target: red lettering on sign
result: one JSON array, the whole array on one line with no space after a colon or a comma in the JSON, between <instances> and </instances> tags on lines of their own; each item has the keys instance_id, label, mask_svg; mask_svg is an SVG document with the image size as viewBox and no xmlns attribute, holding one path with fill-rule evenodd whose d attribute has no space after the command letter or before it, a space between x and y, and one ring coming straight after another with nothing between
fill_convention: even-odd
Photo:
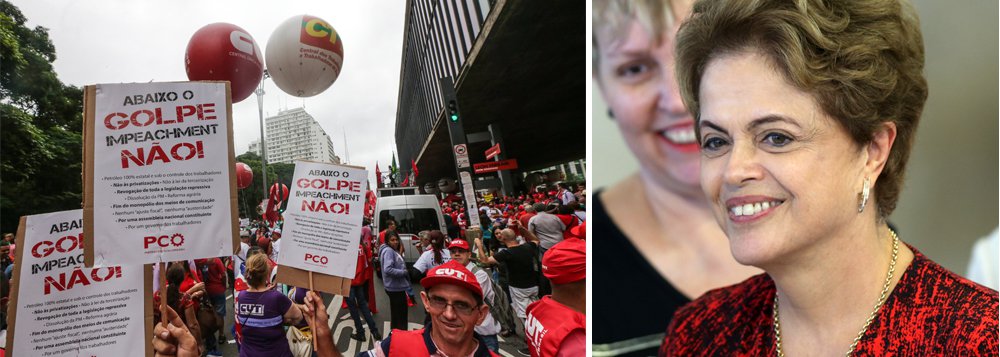
<instances>
[{"instance_id":1,"label":"red lettering on sign","mask_svg":"<svg viewBox=\"0 0 1000 357\"><path fill-rule=\"evenodd\" d=\"M304 178L296 180L296 185L300 188L308 188L335 191L343 191L360 192L360 182L356 181L321 179L307 179Z\"/></svg>"},{"instance_id":2,"label":"red lettering on sign","mask_svg":"<svg viewBox=\"0 0 1000 357\"><path fill-rule=\"evenodd\" d=\"M175 117L164 117L162 108L148 109L140 109L135 111L130 114L118 112L109 113L104 119L104 123L105 127L111 130L117 130L124 129L131 125L135 127L143 127L155 124L158 125L164 124L183 123L185 119L208 120L214 120L218 118L215 115L215 103L203 103L205 104L187 105L182 105L175 107L174 111Z\"/></svg>"},{"instance_id":3,"label":"red lettering on sign","mask_svg":"<svg viewBox=\"0 0 1000 357\"><path fill-rule=\"evenodd\" d=\"M49 295L54 288L58 292L73 288L77 284L88 286L93 282L107 281L116 278L121 278L122 274L120 265L115 267L97 268L90 270L89 277L81 268L77 268L70 272L64 272L59 274L57 279L47 275L44 279L44 295ZM67 274L69 275L67 282Z\"/></svg>"},{"instance_id":4,"label":"red lettering on sign","mask_svg":"<svg viewBox=\"0 0 1000 357\"><path fill-rule=\"evenodd\" d=\"M303 200L301 208L302 211L331 213L336 214L350 214L350 205L348 204L336 202L328 205L323 201L315 201Z\"/></svg>"},{"instance_id":5,"label":"red lettering on sign","mask_svg":"<svg viewBox=\"0 0 1000 357\"><path fill-rule=\"evenodd\" d=\"M136 148L134 153L126 149L121 149L121 162L122 168L129 168L130 163L139 166L144 166L149 165L156 161L167 163L173 161L183 161L195 158L204 158L203 142L199 140L193 143L180 142L176 144L171 148L169 157L158 143L154 143L148 151L143 147Z\"/></svg>"},{"instance_id":6,"label":"red lettering on sign","mask_svg":"<svg viewBox=\"0 0 1000 357\"><path fill-rule=\"evenodd\" d=\"M81 233L76 236L65 236L54 242L50 241L42 241L35 244L31 250L32 255L37 258L44 258L50 255L54 252L67 253L77 249L82 250L83 248L83 234Z\"/></svg>"},{"instance_id":7,"label":"red lettering on sign","mask_svg":"<svg viewBox=\"0 0 1000 357\"><path fill-rule=\"evenodd\" d=\"M325 256L314 255L309 253L305 253L305 258L304 260L325 265L328 263L328 258Z\"/></svg>"},{"instance_id":8,"label":"red lettering on sign","mask_svg":"<svg viewBox=\"0 0 1000 357\"><path fill-rule=\"evenodd\" d=\"M148 236L144 237L144 249L149 249L150 245L155 244L162 248L164 247L168 247L172 245L176 247L183 245L185 240L183 235L179 233L176 233L172 235Z\"/></svg>"}]
</instances>

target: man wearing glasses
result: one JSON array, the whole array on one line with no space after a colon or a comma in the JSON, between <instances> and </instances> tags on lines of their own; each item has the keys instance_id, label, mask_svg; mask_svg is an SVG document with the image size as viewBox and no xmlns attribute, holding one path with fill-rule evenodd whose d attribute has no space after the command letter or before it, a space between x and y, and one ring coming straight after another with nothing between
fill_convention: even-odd
<instances>
[{"instance_id":1,"label":"man wearing glasses","mask_svg":"<svg viewBox=\"0 0 1000 357\"><path fill-rule=\"evenodd\" d=\"M470 247L467 241L460 239L455 239L450 242L448 248L451 253L451 259L473 272L476 280L482 290L485 301L489 302L491 307L496 305L495 295L497 292L493 290L491 279L486 271L476 267L475 263L471 263L471 256ZM499 349L499 341L497 335L501 330L501 325L492 317L492 312L488 312L484 320L473 329L482 339L492 351L498 353Z\"/></svg>"},{"instance_id":2,"label":"man wearing glasses","mask_svg":"<svg viewBox=\"0 0 1000 357\"><path fill-rule=\"evenodd\" d=\"M490 309L483 301L483 292L474 274L454 259L429 270L421 283L425 290L420 295L431 317L431 323L422 329L410 331L394 330L371 351L359 353L359 356L381 357L390 355L390 350L407 351L406 355L433 356L496 356L488 347L480 335L474 332L474 328L486 318Z\"/></svg>"},{"instance_id":3,"label":"man wearing glasses","mask_svg":"<svg viewBox=\"0 0 1000 357\"><path fill-rule=\"evenodd\" d=\"M410 331L394 330L372 350L359 353L358 357L386 357L393 350L402 355L436 357L451 356L497 357L474 330L489 314L489 307L484 303L482 290L474 274L456 261L452 260L429 270L420 283L426 291L421 292L421 297L431 317L431 324L422 329ZM168 310L170 318L169 328L157 323L154 330L153 349L160 354L196 357L197 346L195 339L173 310ZM316 356L321 357L342 356L333 343L328 321L329 317L321 298L311 290L305 297L305 315L310 322L314 315L318 323L312 327L316 337Z\"/></svg>"}]
</instances>

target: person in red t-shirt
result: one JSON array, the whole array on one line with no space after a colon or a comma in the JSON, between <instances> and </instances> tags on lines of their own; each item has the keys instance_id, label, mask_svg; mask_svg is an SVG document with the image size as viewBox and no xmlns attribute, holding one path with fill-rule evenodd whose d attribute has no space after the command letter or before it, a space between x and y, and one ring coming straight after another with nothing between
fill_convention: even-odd
<instances>
[{"instance_id":1,"label":"person in red t-shirt","mask_svg":"<svg viewBox=\"0 0 1000 357\"><path fill-rule=\"evenodd\" d=\"M546 252L542 260L543 275L552 282L552 295L548 295L528 306L525 327L525 338L532 357L569 356L583 356L586 350L586 320L585 316L586 298L586 245L584 241L576 238L569 238L555 245Z\"/></svg>"},{"instance_id":2,"label":"person in red t-shirt","mask_svg":"<svg viewBox=\"0 0 1000 357\"><path fill-rule=\"evenodd\" d=\"M225 282L226 276L226 271L221 260L217 257L213 258L203 259L198 263L199 270L208 273L203 275L207 294L218 318L216 322L221 326L226 314L226 286ZM208 349L214 352L217 340L215 335L206 336ZM223 329L219 329L220 336L217 338L224 340L225 336L221 334Z\"/></svg>"},{"instance_id":3,"label":"person in red t-shirt","mask_svg":"<svg viewBox=\"0 0 1000 357\"><path fill-rule=\"evenodd\" d=\"M362 238L362 242L359 246L355 276L352 281L349 296L345 299L351 316L355 324L355 332L351 337L356 340L364 342L366 338L362 317L367 324L374 340L378 341L382 339L380 332L370 310L368 300L368 285L370 280L373 275L373 271L371 251L365 245L366 242Z\"/></svg>"},{"instance_id":4,"label":"person in red t-shirt","mask_svg":"<svg viewBox=\"0 0 1000 357\"><path fill-rule=\"evenodd\" d=\"M379 232L379 245L384 244L385 244L385 236L387 231L395 231L396 227L396 223L395 221L390 219L385 222L386 224L386 229L383 230Z\"/></svg>"},{"instance_id":5,"label":"person in red t-shirt","mask_svg":"<svg viewBox=\"0 0 1000 357\"><path fill-rule=\"evenodd\" d=\"M382 230L379 234L379 246L385 243L385 236L387 231L391 231L396 232L396 223L393 219L386 220L386 229ZM400 245L400 254L403 254L405 251L405 247L402 245Z\"/></svg>"},{"instance_id":6,"label":"person in red t-shirt","mask_svg":"<svg viewBox=\"0 0 1000 357\"><path fill-rule=\"evenodd\" d=\"M530 219L537 214L534 207L529 204L525 204L523 213L519 218L518 216L518 220L523 227L528 227Z\"/></svg>"}]
</instances>

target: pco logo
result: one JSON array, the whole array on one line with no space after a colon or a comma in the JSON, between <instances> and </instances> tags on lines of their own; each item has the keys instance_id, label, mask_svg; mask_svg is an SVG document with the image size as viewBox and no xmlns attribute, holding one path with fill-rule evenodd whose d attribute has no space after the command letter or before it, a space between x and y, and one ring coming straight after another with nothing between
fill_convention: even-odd
<instances>
[{"instance_id":1,"label":"pco logo","mask_svg":"<svg viewBox=\"0 0 1000 357\"><path fill-rule=\"evenodd\" d=\"M171 246L178 247L184 244L185 240L184 236L180 233L176 233L171 235L149 236L144 237L144 249L149 249L151 245L156 245L162 248L165 248Z\"/></svg>"},{"instance_id":2,"label":"pco logo","mask_svg":"<svg viewBox=\"0 0 1000 357\"><path fill-rule=\"evenodd\" d=\"M304 259L307 263L311 261L311 262L320 264L324 265L324 266L328 264L328 257L319 255L315 255L310 253L306 253Z\"/></svg>"}]
</instances>

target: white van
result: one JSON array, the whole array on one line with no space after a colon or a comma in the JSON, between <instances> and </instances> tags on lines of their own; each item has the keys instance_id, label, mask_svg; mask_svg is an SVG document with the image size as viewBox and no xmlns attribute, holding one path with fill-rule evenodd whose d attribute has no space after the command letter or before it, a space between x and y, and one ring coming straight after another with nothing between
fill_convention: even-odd
<instances>
[{"instance_id":1,"label":"white van","mask_svg":"<svg viewBox=\"0 0 1000 357\"><path fill-rule=\"evenodd\" d=\"M446 234L446 225L437 198L433 195L399 195L397 196L384 196L377 199L375 211L375 232L380 232L387 227L386 222L390 219L394 220L397 225L396 231L399 235L405 251L403 258L408 265L414 264L422 252L418 247L419 240L418 233L425 230L439 230Z\"/></svg>"}]
</instances>

